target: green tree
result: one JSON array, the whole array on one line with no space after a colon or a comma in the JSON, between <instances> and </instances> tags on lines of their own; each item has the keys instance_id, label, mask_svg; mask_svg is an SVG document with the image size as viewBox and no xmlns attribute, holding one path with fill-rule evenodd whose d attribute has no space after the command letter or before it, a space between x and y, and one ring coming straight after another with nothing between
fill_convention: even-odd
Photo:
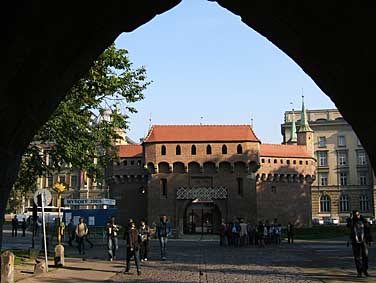
<instances>
[{"instance_id":1,"label":"green tree","mask_svg":"<svg viewBox=\"0 0 376 283\"><path fill-rule=\"evenodd\" d=\"M117 152L113 144L115 140L120 138L116 129L127 129L127 115L122 113L116 105L123 103L128 114L138 112L130 104L138 101L144 98L143 92L150 83L146 77L146 71L144 67L133 69L126 50L117 48L112 44L95 62L87 74L74 85L51 118L38 133L25 153L12 194L17 198L36 189L37 177L61 170L63 164L70 164L72 168L79 168L86 171L93 179L103 177L104 167L116 156ZM51 163L46 163L46 157L41 150L41 145L46 149L51 158ZM111 108L110 119L104 118L105 110Z\"/></svg>"}]
</instances>

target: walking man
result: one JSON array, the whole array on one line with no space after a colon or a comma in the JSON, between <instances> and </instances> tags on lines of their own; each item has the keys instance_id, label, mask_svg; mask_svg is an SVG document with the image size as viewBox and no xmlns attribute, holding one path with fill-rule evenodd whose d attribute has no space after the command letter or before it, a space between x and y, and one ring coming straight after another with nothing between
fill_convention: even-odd
<instances>
[{"instance_id":1,"label":"walking man","mask_svg":"<svg viewBox=\"0 0 376 283\"><path fill-rule=\"evenodd\" d=\"M79 223L76 227L76 230L75 230L78 247L79 254L85 254L85 246L84 242L85 238L88 233L88 229L86 223L84 223L84 219L82 217L79 219Z\"/></svg>"},{"instance_id":2,"label":"walking man","mask_svg":"<svg viewBox=\"0 0 376 283\"><path fill-rule=\"evenodd\" d=\"M26 218L23 218L22 227L22 237L25 237L26 235L26 231L27 225Z\"/></svg>"},{"instance_id":3,"label":"walking man","mask_svg":"<svg viewBox=\"0 0 376 283\"><path fill-rule=\"evenodd\" d=\"M125 233L126 237L127 246L126 267L126 268L125 272L129 272L130 266L130 261L132 257L133 256L135 260L135 264L137 269L137 274L139 275L141 274L140 267L140 262L139 247L140 249L139 242L139 233L135 226L135 222L131 222L127 232Z\"/></svg>"},{"instance_id":4,"label":"walking man","mask_svg":"<svg viewBox=\"0 0 376 283\"><path fill-rule=\"evenodd\" d=\"M16 214L12 220L12 237L17 237L18 225L18 220Z\"/></svg>"},{"instance_id":5,"label":"walking man","mask_svg":"<svg viewBox=\"0 0 376 283\"><path fill-rule=\"evenodd\" d=\"M148 260L147 255L148 257L149 245L150 231L149 227L143 219L140 223L139 233L141 242L140 243L140 255L141 261L146 261Z\"/></svg>"},{"instance_id":6,"label":"walking man","mask_svg":"<svg viewBox=\"0 0 376 283\"><path fill-rule=\"evenodd\" d=\"M107 233L108 246L108 250L109 260L112 261L115 259L116 259L116 252L118 249L118 233L120 229L118 225L115 224L115 218L116 217L112 216L106 227Z\"/></svg>"},{"instance_id":7,"label":"walking man","mask_svg":"<svg viewBox=\"0 0 376 283\"><path fill-rule=\"evenodd\" d=\"M71 218L69 224L68 223L67 228L68 238L69 236L68 242L69 246L72 246L72 242L75 238L75 227L73 218Z\"/></svg>"},{"instance_id":8,"label":"walking man","mask_svg":"<svg viewBox=\"0 0 376 283\"><path fill-rule=\"evenodd\" d=\"M157 234L159 241L160 245L161 255L162 260L166 260L167 239L171 234L171 226L168 220L166 215L162 215L161 219L160 217L160 222L157 226Z\"/></svg>"},{"instance_id":9,"label":"walking man","mask_svg":"<svg viewBox=\"0 0 376 283\"><path fill-rule=\"evenodd\" d=\"M360 214L358 210L354 210L346 226L350 229L350 237L355 264L357 271L357 277L362 277L362 273L367 277L369 276L368 271L368 250L367 243L370 236L365 228L366 221Z\"/></svg>"}]
</instances>

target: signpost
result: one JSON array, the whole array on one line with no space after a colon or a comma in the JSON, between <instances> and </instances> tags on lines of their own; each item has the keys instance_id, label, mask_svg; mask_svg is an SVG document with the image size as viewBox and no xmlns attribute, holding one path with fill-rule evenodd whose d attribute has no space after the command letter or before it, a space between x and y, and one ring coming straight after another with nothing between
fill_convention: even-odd
<instances>
[{"instance_id":1,"label":"signpost","mask_svg":"<svg viewBox=\"0 0 376 283\"><path fill-rule=\"evenodd\" d=\"M116 200L114 199L108 199L104 198L102 199L64 199L64 204L67 205L83 205L81 206L88 205L116 205Z\"/></svg>"},{"instance_id":2,"label":"signpost","mask_svg":"<svg viewBox=\"0 0 376 283\"><path fill-rule=\"evenodd\" d=\"M37 206L41 204L42 210L42 216L43 234L44 244L45 258L46 268L46 272L48 272L48 263L47 246L46 235L45 218L44 207L49 205L52 199L52 196L50 192L46 189L39 189L35 192L34 197L34 201ZM38 202L39 198L41 199L40 203Z\"/></svg>"}]
</instances>

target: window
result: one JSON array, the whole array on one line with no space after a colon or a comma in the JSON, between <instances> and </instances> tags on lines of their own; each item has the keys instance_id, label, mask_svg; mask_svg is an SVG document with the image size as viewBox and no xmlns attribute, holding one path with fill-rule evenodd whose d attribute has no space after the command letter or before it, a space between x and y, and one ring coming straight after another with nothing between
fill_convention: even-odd
<instances>
[{"instance_id":1,"label":"window","mask_svg":"<svg viewBox=\"0 0 376 283\"><path fill-rule=\"evenodd\" d=\"M161 150L161 155L166 155L166 146L164 145L162 145Z\"/></svg>"},{"instance_id":2,"label":"window","mask_svg":"<svg viewBox=\"0 0 376 283\"><path fill-rule=\"evenodd\" d=\"M283 164L283 159L282 160L281 158L280 163Z\"/></svg>"},{"instance_id":3,"label":"window","mask_svg":"<svg viewBox=\"0 0 376 283\"><path fill-rule=\"evenodd\" d=\"M340 185L342 186L346 186L348 182L347 177L347 172L341 172L340 175Z\"/></svg>"},{"instance_id":4,"label":"window","mask_svg":"<svg viewBox=\"0 0 376 283\"><path fill-rule=\"evenodd\" d=\"M326 151L319 151L318 154L319 163L319 167L326 167L328 166L328 162L327 153Z\"/></svg>"},{"instance_id":5,"label":"window","mask_svg":"<svg viewBox=\"0 0 376 283\"><path fill-rule=\"evenodd\" d=\"M331 206L330 197L327 195L323 195L322 197L321 195L320 202L320 211L323 212L330 212L331 208Z\"/></svg>"},{"instance_id":6,"label":"window","mask_svg":"<svg viewBox=\"0 0 376 283\"><path fill-rule=\"evenodd\" d=\"M191 153L192 155L196 155L196 146L194 145L192 145L191 149Z\"/></svg>"},{"instance_id":7,"label":"window","mask_svg":"<svg viewBox=\"0 0 376 283\"><path fill-rule=\"evenodd\" d=\"M296 164L296 160L293 160L293 164Z\"/></svg>"},{"instance_id":8,"label":"window","mask_svg":"<svg viewBox=\"0 0 376 283\"><path fill-rule=\"evenodd\" d=\"M359 150L361 151L357 151L357 164L360 165L365 165L367 164L367 160L365 151Z\"/></svg>"},{"instance_id":9,"label":"window","mask_svg":"<svg viewBox=\"0 0 376 283\"><path fill-rule=\"evenodd\" d=\"M265 163L265 159L261 159L261 163Z\"/></svg>"},{"instance_id":10,"label":"window","mask_svg":"<svg viewBox=\"0 0 376 283\"><path fill-rule=\"evenodd\" d=\"M242 146L239 144L237 147L237 154L242 154L243 153Z\"/></svg>"},{"instance_id":11,"label":"window","mask_svg":"<svg viewBox=\"0 0 376 283\"><path fill-rule=\"evenodd\" d=\"M302 165L303 163L303 161L301 159L299 162L299 165Z\"/></svg>"},{"instance_id":12,"label":"window","mask_svg":"<svg viewBox=\"0 0 376 283\"><path fill-rule=\"evenodd\" d=\"M274 159L274 164L278 163L277 162L277 159Z\"/></svg>"},{"instance_id":13,"label":"window","mask_svg":"<svg viewBox=\"0 0 376 283\"><path fill-rule=\"evenodd\" d=\"M359 175L359 185L363 185L363 186L368 184L367 172L360 172L358 173Z\"/></svg>"},{"instance_id":14,"label":"window","mask_svg":"<svg viewBox=\"0 0 376 283\"><path fill-rule=\"evenodd\" d=\"M71 178L70 187L72 188L76 188L78 184L78 176L76 175L72 175Z\"/></svg>"},{"instance_id":15,"label":"window","mask_svg":"<svg viewBox=\"0 0 376 283\"><path fill-rule=\"evenodd\" d=\"M277 189L276 186L271 186L271 191L272 193L276 193Z\"/></svg>"},{"instance_id":16,"label":"window","mask_svg":"<svg viewBox=\"0 0 376 283\"><path fill-rule=\"evenodd\" d=\"M342 147L346 146L346 143L345 136L338 136L338 146Z\"/></svg>"},{"instance_id":17,"label":"window","mask_svg":"<svg viewBox=\"0 0 376 283\"><path fill-rule=\"evenodd\" d=\"M222 147L222 154L227 154L227 147L228 146L224 145Z\"/></svg>"},{"instance_id":18,"label":"window","mask_svg":"<svg viewBox=\"0 0 376 283\"><path fill-rule=\"evenodd\" d=\"M347 152L338 152L338 165L343 166L347 165Z\"/></svg>"},{"instance_id":19,"label":"window","mask_svg":"<svg viewBox=\"0 0 376 283\"><path fill-rule=\"evenodd\" d=\"M142 164L140 159L139 161L138 159L137 164L137 166L141 167L141 163Z\"/></svg>"},{"instance_id":20,"label":"window","mask_svg":"<svg viewBox=\"0 0 376 283\"><path fill-rule=\"evenodd\" d=\"M325 136L321 136L320 138L319 136L319 147L326 147L326 137Z\"/></svg>"},{"instance_id":21,"label":"window","mask_svg":"<svg viewBox=\"0 0 376 283\"><path fill-rule=\"evenodd\" d=\"M162 196L168 197L167 196L167 179L163 178L161 180L161 188Z\"/></svg>"},{"instance_id":22,"label":"window","mask_svg":"<svg viewBox=\"0 0 376 283\"><path fill-rule=\"evenodd\" d=\"M52 155L50 154L48 154L47 161L48 165L52 166L53 162Z\"/></svg>"},{"instance_id":23,"label":"window","mask_svg":"<svg viewBox=\"0 0 376 283\"><path fill-rule=\"evenodd\" d=\"M290 160L287 160L286 163L289 164L290 164Z\"/></svg>"},{"instance_id":24,"label":"window","mask_svg":"<svg viewBox=\"0 0 376 283\"><path fill-rule=\"evenodd\" d=\"M348 195L341 195L340 200L340 212L348 212L350 210L349 199Z\"/></svg>"},{"instance_id":25,"label":"window","mask_svg":"<svg viewBox=\"0 0 376 283\"><path fill-rule=\"evenodd\" d=\"M328 184L328 173L320 173L320 178L319 176L320 180L320 185L323 186L327 186Z\"/></svg>"},{"instance_id":26,"label":"window","mask_svg":"<svg viewBox=\"0 0 376 283\"><path fill-rule=\"evenodd\" d=\"M237 180L238 194L241 196L243 196L243 178L237 178Z\"/></svg>"},{"instance_id":27,"label":"window","mask_svg":"<svg viewBox=\"0 0 376 283\"><path fill-rule=\"evenodd\" d=\"M134 163L134 160L131 160L131 165L134 165L135 161Z\"/></svg>"},{"instance_id":28,"label":"window","mask_svg":"<svg viewBox=\"0 0 376 283\"><path fill-rule=\"evenodd\" d=\"M361 195L360 198L360 211L363 212L368 212L369 210L369 201L368 196L364 195Z\"/></svg>"},{"instance_id":29,"label":"window","mask_svg":"<svg viewBox=\"0 0 376 283\"><path fill-rule=\"evenodd\" d=\"M212 154L212 149L210 145L207 145L206 152L208 155Z\"/></svg>"},{"instance_id":30,"label":"window","mask_svg":"<svg viewBox=\"0 0 376 283\"><path fill-rule=\"evenodd\" d=\"M60 175L58 179L59 182L65 183L65 175Z\"/></svg>"},{"instance_id":31,"label":"window","mask_svg":"<svg viewBox=\"0 0 376 283\"><path fill-rule=\"evenodd\" d=\"M181 149L180 145L177 145L176 148L176 155L181 155Z\"/></svg>"},{"instance_id":32,"label":"window","mask_svg":"<svg viewBox=\"0 0 376 283\"><path fill-rule=\"evenodd\" d=\"M53 185L53 176L51 175L50 174L47 178L47 187L52 187Z\"/></svg>"},{"instance_id":33,"label":"window","mask_svg":"<svg viewBox=\"0 0 376 283\"><path fill-rule=\"evenodd\" d=\"M127 166L127 161L126 159L123 163L124 166Z\"/></svg>"}]
</instances>

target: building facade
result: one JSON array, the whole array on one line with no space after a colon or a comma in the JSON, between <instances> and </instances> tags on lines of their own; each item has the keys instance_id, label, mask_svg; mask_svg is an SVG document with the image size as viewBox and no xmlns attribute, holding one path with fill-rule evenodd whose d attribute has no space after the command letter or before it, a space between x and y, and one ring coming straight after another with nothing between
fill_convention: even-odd
<instances>
[{"instance_id":1,"label":"building facade","mask_svg":"<svg viewBox=\"0 0 376 283\"><path fill-rule=\"evenodd\" d=\"M312 197L312 215L313 219L322 219L326 217L336 218L343 222L348 217L351 210L356 209L360 210L364 216L374 216L374 174L366 153L355 133L351 127L343 118L339 111L335 109L324 109L322 110L309 110L306 117L313 132L313 137L314 155L317 160L316 177L312 185L311 193ZM286 111L284 122L281 126L284 144L289 144L294 133L292 125L301 121L301 113L295 113L292 111Z\"/></svg>"},{"instance_id":2,"label":"building facade","mask_svg":"<svg viewBox=\"0 0 376 283\"><path fill-rule=\"evenodd\" d=\"M137 221L143 218L147 220L149 224L158 223L160 215L167 214L174 228L180 233L203 232L216 233L222 218L227 222L242 218L248 222L255 224L260 220L273 222L275 220L283 224L291 222L301 226L309 226L311 222L311 201L310 188L314 178L315 161L306 131L299 134L299 143L292 145L270 145L262 144L249 125L154 125L141 145L127 145L119 146L119 160L114 163L112 180L110 184L111 197L117 199L119 213L118 218L124 225L129 217Z\"/></svg>"}]
</instances>

